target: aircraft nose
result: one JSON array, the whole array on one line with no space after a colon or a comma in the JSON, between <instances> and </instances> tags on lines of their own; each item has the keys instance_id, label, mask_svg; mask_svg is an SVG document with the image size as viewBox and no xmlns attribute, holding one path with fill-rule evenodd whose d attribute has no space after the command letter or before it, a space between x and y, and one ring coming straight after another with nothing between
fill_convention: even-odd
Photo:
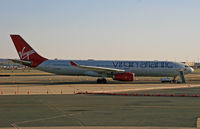
<instances>
[{"instance_id":1,"label":"aircraft nose","mask_svg":"<svg viewBox=\"0 0 200 129\"><path fill-rule=\"evenodd\" d=\"M189 71L188 69L189 73L195 72L193 71L195 70L191 67L189 67Z\"/></svg>"},{"instance_id":2,"label":"aircraft nose","mask_svg":"<svg viewBox=\"0 0 200 129\"><path fill-rule=\"evenodd\" d=\"M194 70L193 68L189 68L191 69L191 73L195 71Z\"/></svg>"}]
</instances>

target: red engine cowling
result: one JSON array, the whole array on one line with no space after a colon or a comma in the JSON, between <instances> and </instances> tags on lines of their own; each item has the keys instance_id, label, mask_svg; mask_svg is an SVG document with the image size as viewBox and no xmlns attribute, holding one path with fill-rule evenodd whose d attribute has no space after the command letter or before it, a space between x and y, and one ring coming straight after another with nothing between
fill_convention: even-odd
<instances>
[{"instance_id":1,"label":"red engine cowling","mask_svg":"<svg viewBox=\"0 0 200 129\"><path fill-rule=\"evenodd\" d=\"M113 76L113 80L124 81L133 81L134 79L134 73L118 73L114 75Z\"/></svg>"}]
</instances>

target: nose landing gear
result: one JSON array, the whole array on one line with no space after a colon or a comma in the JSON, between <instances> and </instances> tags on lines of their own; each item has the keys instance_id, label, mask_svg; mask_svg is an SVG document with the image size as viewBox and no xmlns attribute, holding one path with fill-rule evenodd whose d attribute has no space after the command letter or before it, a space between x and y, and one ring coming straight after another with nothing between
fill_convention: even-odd
<instances>
[{"instance_id":1,"label":"nose landing gear","mask_svg":"<svg viewBox=\"0 0 200 129\"><path fill-rule=\"evenodd\" d=\"M181 83L186 83L185 76L184 77L184 72L182 71L180 71L179 74L181 81Z\"/></svg>"}]
</instances>

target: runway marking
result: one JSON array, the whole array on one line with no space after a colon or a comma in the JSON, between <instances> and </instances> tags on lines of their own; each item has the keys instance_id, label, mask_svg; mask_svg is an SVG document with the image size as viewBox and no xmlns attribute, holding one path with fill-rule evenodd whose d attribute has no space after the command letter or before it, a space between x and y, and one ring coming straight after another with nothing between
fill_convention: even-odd
<instances>
[{"instance_id":1,"label":"runway marking","mask_svg":"<svg viewBox=\"0 0 200 129\"><path fill-rule=\"evenodd\" d=\"M46 120L53 119L61 117L66 117L66 115L59 115L57 116L46 118L42 118L33 120L29 120L17 122L11 124L11 126L12 126L17 129L20 129L20 127L16 125L19 124L27 123L41 121Z\"/></svg>"},{"instance_id":2,"label":"runway marking","mask_svg":"<svg viewBox=\"0 0 200 129\"><path fill-rule=\"evenodd\" d=\"M17 129L21 129L14 123L10 125Z\"/></svg>"},{"instance_id":3,"label":"runway marking","mask_svg":"<svg viewBox=\"0 0 200 129\"><path fill-rule=\"evenodd\" d=\"M59 115L57 116L45 118L43 118L32 120L28 120L19 122L15 122L14 124L18 124L27 123L33 122L46 120L53 119L61 117L65 117L67 115Z\"/></svg>"},{"instance_id":4,"label":"runway marking","mask_svg":"<svg viewBox=\"0 0 200 129\"><path fill-rule=\"evenodd\" d=\"M91 95L103 95L118 96L143 96L147 97L145 96L152 97L200 97L200 95L189 95L181 94L183 95L169 94L135 94L121 93L116 93L110 92L112 93L98 92L99 93L95 92L79 92L75 94L84 94L88 95L86 94Z\"/></svg>"},{"instance_id":5,"label":"runway marking","mask_svg":"<svg viewBox=\"0 0 200 129\"><path fill-rule=\"evenodd\" d=\"M49 103L46 104L41 100L38 101L42 102L40 103L48 107L49 109L57 111L61 113L62 114L67 114L70 116L65 115L65 117L71 118L76 120L81 124L79 125L84 126L84 123L79 119L72 117L77 114L81 114L81 112L77 113L71 113L69 114L65 111L61 109L57 106L54 104L47 104Z\"/></svg>"},{"instance_id":6,"label":"runway marking","mask_svg":"<svg viewBox=\"0 0 200 129\"><path fill-rule=\"evenodd\" d=\"M0 90L0 96L3 95L32 95L57 94L63 94L61 95L68 94L74 94L77 92L106 92L104 93L111 92L121 92L136 91L153 90L168 89L185 88L200 87L200 84L192 84L194 85L188 84L166 84L168 85L162 84L157 85L155 84L147 85L143 84L137 85L132 84L132 85L121 84L119 85L113 84L111 85L103 85L95 86L91 85L87 86L88 85L78 86L63 86L63 85L59 87L49 86L45 87L41 86L39 87L31 87L27 86L23 87L24 86L10 87L1 87Z\"/></svg>"},{"instance_id":7,"label":"runway marking","mask_svg":"<svg viewBox=\"0 0 200 129\"><path fill-rule=\"evenodd\" d=\"M158 87L144 88L130 89L115 90L100 91L94 91L92 92L98 93L102 93L102 92L106 93L115 92L120 92L133 91L137 91L148 90L152 90L167 89L172 89L187 88L196 87L200 87L200 85L192 85L188 84L190 85L185 85L173 87Z\"/></svg>"}]
</instances>

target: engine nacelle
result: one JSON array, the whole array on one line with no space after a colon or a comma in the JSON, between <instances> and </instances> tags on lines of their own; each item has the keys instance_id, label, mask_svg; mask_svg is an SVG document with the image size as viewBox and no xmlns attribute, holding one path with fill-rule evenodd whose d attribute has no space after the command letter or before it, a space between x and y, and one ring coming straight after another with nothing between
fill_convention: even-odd
<instances>
[{"instance_id":1,"label":"engine nacelle","mask_svg":"<svg viewBox=\"0 0 200 129\"><path fill-rule=\"evenodd\" d=\"M134 73L118 73L114 75L113 76L113 80L124 81L133 81L134 79Z\"/></svg>"}]
</instances>

